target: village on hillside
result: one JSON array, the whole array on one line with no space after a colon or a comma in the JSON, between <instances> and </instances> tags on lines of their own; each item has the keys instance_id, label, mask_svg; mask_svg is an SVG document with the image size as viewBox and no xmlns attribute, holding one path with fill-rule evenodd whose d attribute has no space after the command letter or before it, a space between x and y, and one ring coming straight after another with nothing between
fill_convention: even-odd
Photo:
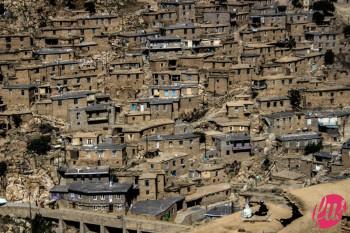
<instances>
[{"instance_id":1,"label":"village on hillside","mask_svg":"<svg viewBox=\"0 0 350 233\"><path fill-rule=\"evenodd\" d=\"M343 182L350 177L350 7L348 0L167 0L98 0L92 1L76 0L0 1L0 206L0 232L67 232L128 233L201 232L228 224L227 229L215 232L314 232L302 230L301 219L311 224L308 190L315 195L313 206L321 201L320 193L329 194L337 192ZM334 232L350 232L350 211L344 216ZM35 227L26 223L32 218L41 223ZM343 190L338 192L350 203L349 194Z\"/></svg>"}]
</instances>

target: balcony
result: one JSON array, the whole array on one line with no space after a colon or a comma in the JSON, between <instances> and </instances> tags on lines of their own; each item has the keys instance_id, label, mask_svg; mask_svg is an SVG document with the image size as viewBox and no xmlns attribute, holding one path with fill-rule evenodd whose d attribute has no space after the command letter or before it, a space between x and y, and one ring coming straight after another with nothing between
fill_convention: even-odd
<instances>
[{"instance_id":1,"label":"balcony","mask_svg":"<svg viewBox=\"0 0 350 233\"><path fill-rule=\"evenodd\" d=\"M108 116L97 116L99 117L95 116L97 117L91 117L87 118L87 121L90 123L104 122L108 122L109 120Z\"/></svg>"}]
</instances>

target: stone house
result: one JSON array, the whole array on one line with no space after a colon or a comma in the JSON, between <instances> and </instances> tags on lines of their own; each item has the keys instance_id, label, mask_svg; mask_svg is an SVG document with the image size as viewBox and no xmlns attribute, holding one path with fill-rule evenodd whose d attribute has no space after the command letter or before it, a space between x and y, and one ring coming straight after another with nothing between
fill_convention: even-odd
<instances>
[{"instance_id":1,"label":"stone house","mask_svg":"<svg viewBox=\"0 0 350 233\"><path fill-rule=\"evenodd\" d=\"M282 134L286 134L296 132L301 132L302 130L307 128L306 121L306 117L304 113L300 112L288 111L284 111L286 112L275 112L268 115L264 115L261 117L262 121L264 124L265 131L279 135Z\"/></svg>"},{"instance_id":2,"label":"stone house","mask_svg":"<svg viewBox=\"0 0 350 233\"><path fill-rule=\"evenodd\" d=\"M100 35L101 31L100 27L91 26L93 27L85 26L65 27L64 26L60 27L52 27L50 26L41 28L42 36L48 36L52 37L53 36L66 37L67 35L74 36L78 36L83 37L85 42L89 42L93 41L95 35Z\"/></svg>"},{"instance_id":3,"label":"stone house","mask_svg":"<svg viewBox=\"0 0 350 233\"><path fill-rule=\"evenodd\" d=\"M269 97L262 97L256 98L256 102L259 110L261 113L270 113L284 111L288 111L292 110L292 108L289 97L287 96L271 96Z\"/></svg>"},{"instance_id":4,"label":"stone house","mask_svg":"<svg viewBox=\"0 0 350 233\"><path fill-rule=\"evenodd\" d=\"M336 86L331 86L314 88L305 90L303 93L304 97L304 107L312 109L313 108L317 108L321 106L327 108L337 108L347 106L350 104L350 99L348 98L348 94L350 90L350 88L345 86L338 85Z\"/></svg>"},{"instance_id":5,"label":"stone house","mask_svg":"<svg viewBox=\"0 0 350 233\"><path fill-rule=\"evenodd\" d=\"M226 159L230 161L246 159L251 155L251 152L252 148L250 142L250 136L245 134L238 134L230 133L232 134L228 134L216 136L213 137L214 141L214 145L216 149L217 153L217 156Z\"/></svg>"},{"instance_id":6,"label":"stone house","mask_svg":"<svg viewBox=\"0 0 350 233\"><path fill-rule=\"evenodd\" d=\"M38 50L36 50L33 54L33 56L39 59L44 62L53 62L59 60L67 61L68 60L73 60L74 58L74 53L73 49L55 48L42 48Z\"/></svg>"},{"instance_id":7,"label":"stone house","mask_svg":"<svg viewBox=\"0 0 350 233\"><path fill-rule=\"evenodd\" d=\"M141 69L126 69L124 70L114 70L109 74L110 76L110 85L118 89L126 87L132 87L136 89L140 89L144 84L144 71Z\"/></svg>"},{"instance_id":8,"label":"stone house","mask_svg":"<svg viewBox=\"0 0 350 233\"><path fill-rule=\"evenodd\" d=\"M253 92L257 93L259 97L267 96L271 96L275 94L275 93L279 93L281 95L288 95L288 91L293 88L297 87L297 78L294 76L288 76L280 74L276 74L278 75L260 76L252 78L252 88Z\"/></svg>"},{"instance_id":9,"label":"stone house","mask_svg":"<svg viewBox=\"0 0 350 233\"><path fill-rule=\"evenodd\" d=\"M182 0L178 1L174 0L163 0L158 3L159 8L162 10L166 10L175 11L177 15L177 22L181 23L184 22L195 22L195 12L196 14L195 5L195 1L189 0Z\"/></svg>"},{"instance_id":10,"label":"stone house","mask_svg":"<svg viewBox=\"0 0 350 233\"><path fill-rule=\"evenodd\" d=\"M52 105L47 107L52 108L52 115L63 120L68 121L68 110L71 108L83 107L87 106L88 98L88 97L93 95L96 93L92 91L79 91L77 92L67 92L60 95L57 95L51 96ZM64 112L63 109L67 109Z\"/></svg>"},{"instance_id":11,"label":"stone house","mask_svg":"<svg viewBox=\"0 0 350 233\"><path fill-rule=\"evenodd\" d=\"M147 219L156 220L170 221L174 221L177 211L181 210L183 207L184 197L179 196L177 197L168 197L163 199L153 200L148 200L140 201L135 203L130 210L131 215L135 215L135 216Z\"/></svg>"},{"instance_id":12,"label":"stone house","mask_svg":"<svg viewBox=\"0 0 350 233\"><path fill-rule=\"evenodd\" d=\"M63 187L59 187L55 186L54 188L50 190L52 198L56 199L65 204L62 205L75 209L89 211L98 211L107 213L112 212L116 214L123 215L127 212L131 204L132 186L131 184L121 184L109 182L105 183L99 182L95 183L91 182L74 182L67 186L63 192ZM60 195L56 195L59 193L66 193L61 200L59 199Z\"/></svg>"},{"instance_id":13,"label":"stone house","mask_svg":"<svg viewBox=\"0 0 350 233\"><path fill-rule=\"evenodd\" d=\"M239 100L237 101L231 101L226 103L226 114L228 118L234 118L245 119L249 119L250 114L251 114L254 107L254 102L247 100Z\"/></svg>"},{"instance_id":14,"label":"stone house","mask_svg":"<svg viewBox=\"0 0 350 233\"><path fill-rule=\"evenodd\" d=\"M179 23L171 25L167 26L164 26L160 28L160 34L163 36L177 36L183 39L194 39L198 37L202 34L202 30L201 26L196 24L190 23Z\"/></svg>"},{"instance_id":15,"label":"stone house","mask_svg":"<svg viewBox=\"0 0 350 233\"><path fill-rule=\"evenodd\" d=\"M231 194L231 185L228 183L219 183L221 184L216 184L208 185L197 188L197 190L192 194L185 197L186 205L187 208L198 205L209 205L218 202L227 200Z\"/></svg>"},{"instance_id":16,"label":"stone house","mask_svg":"<svg viewBox=\"0 0 350 233\"><path fill-rule=\"evenodd\" d=\"M150 173L148 172L142 172L142 173L138 178L139 195L138 195L137 199L138 201L149 200L156 200L160 199L164 197L165 177L163 172L159 171L158 171Z\"/></svg>"},{"instance_id":17,"label":"stone house","mask_svg":"<svg viewBox=\"0 0 350 233\"><path fill-rule=\"evenodd\" d=\"M68 119L69 125L71 130L79 130L82 128L86 130L107 129L108 126L116 124L119 120L119 115L121 111L121 107L119 105L111 104L94 104L89 106L74 108L68 108Z\"/></svg>"},{"instance_id":18,"label":"stone house","mask_svg":"<svg viewBox=\"0 0 350 233\"><path fill-rule=\"evenodd\" d=\"M274 13L265 13L261 14L253 13L252 17L251 15L249 24L254 27L256 28L263 27L277 27L281 26L286 25L287 18L285 13L278 13L272 12Z\"/></svg>"},{"instance_id":19,"label":"stone house","mask_svg":"<svg viewBox=\"0 0 350 233\"><path fill-rule=\"evenodd\" d=\"M27 49L31 49L33 46L33 40L29 35L21 34L16 34L12 35L0 35L0 51L11 50Z\"/></svg>"},{"instance_id":20,"label":"stone house","mask_svg":"<svg viewBox=\"0 0 350 233\"><path fill-rule=\"evenodd\" d=\"M277 27L267 27L253 28L249 28L240 32L240 39L246 42L257 43L263 42L262 43L274 42L279 41L286 39L287 33L285 26L281 26Z\"/></svg>"},{"instance_id":21,"label":"stone house","mask_svg":"<svg viewBox=\"0 0 350 233\"><path fill-rule=\"evenodd\" d=\"M72 162L77 165L82 166L109 166L112 168L123 168L127 164L127 160L126 145L124 144L115 144L111 141L101 142L102 143L88 145L84 145L79 148L77 152L77 159L72 158Z\"/></svg>"},{"instance_id":22,"label":"stone house","mask_svg":"<svg viewBox=\"0 0 350 233\"><path fill-rule=\"evenodd\" d=\"M32 84L16 84L12 85L2 86L1 98L4 104L6 104L9 109L13 108L16 106L22 106L26 108L30 108L34 103L35 99L35 94L36 86Z\"/></svg>"},{"instance_id":23,"label":"stone house","mask_svg":"<svg viewBox=\"0 0 350 233\"><path fill-rule=\"evenodd\" d=\"M227 175L225 171L225 167L224 164L220 164L202 163L197 166L199 167L194 168L189 171L189 177L193 180L202 184L207 185L219 183L224 183L226 180Z\"/></svg>"},{"instance_id":24,"label":"stone house","mask_svg":"<svg viewBox=\"0 0 350 233\"><path fill-rule=\"evenodd\" d=\"M149 150L158 150L162 152L181 152L195 154L199 154L200 150L199 136L198 134L188 133L182 133L184 134L164 135L153 135L145 138L144 141L144 147L146 151Z\"/></svg>"},{"instance_id":25,"label":"stone house","mask_svg":"<svg viewBox=\"0 0 350 233\"><path fill-rule=\"evenodd\" d=\"M155 11L151 9L145 9L147 10L143 10L141 14L144 21L147 26L153 28L151 27L156 27L160 25L168 25L175 24L177 21L177 14L175 10L167 9L161 9L157 11Z\"/></svg>"},{"instance_id":26,"label":"stone house","mask_svg":"<svg viewBox=\"0 0 350 233\"><path fill-rule=\"evenodd\" d=\"M189 170L192 165L191 161L192 155L188 154L189 153L177 152L170 152L166 151L164 152L160 152L158 156L148 159L147 158L147 163L144 164L144 171L152 172L157 171L164 171L165 177L165 184L172 181L181 176L187 174Z\"/></svg>"},{"instance_id":27,"label":"stone house","mask_svg":"<svg viewBox=\"0 0 350 233\"><path fill-rule=\"evenodd\" d=\"M287 134L281 135L276 137L277 145L277 150L284 153L304 153L306 147L311 144L315 145L322 144L322 139L320 134L315 132L300 132L302 133Z\"/></svg>"},{"instance_id":28,"label":"stone house","mask_svg":"<svg viewBox=\"0 0 350 233\"><path fill-rule=\"evenodd\" d=\"M209 122L213 124L215 127L215 129L223 133L250 133L250 122L249 120L245 121L234 121L228 118L213 118L215 119L210 119Z\"/></svg>"}]
</instances>

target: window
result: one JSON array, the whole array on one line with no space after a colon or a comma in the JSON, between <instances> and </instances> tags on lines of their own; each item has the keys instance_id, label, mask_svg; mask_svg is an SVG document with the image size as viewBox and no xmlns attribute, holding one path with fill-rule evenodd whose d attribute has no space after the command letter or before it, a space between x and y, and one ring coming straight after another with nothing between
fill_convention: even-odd
<instances>
[{"instance_id":1,"label":"window","mask_svg":"<svg viewBox=\"0 0 350 233\"><path fill-rule=\"evenodd\" d=\"M176 160L173 160L172 164L174 165L172 166L176 166Z\"/></svg>"},{"instance_id":2,"label":"window","mask_svg":"<svg viewBox=\"0 0 350 233\"><path fill-rule=\"evenodd\" d=\"M148 187L149 187L149 180L145 180L145 186Z\"/></svg>"},{"instance_id":3,"label":"window","mask_svg":"<svg viewBox=\"0 0 350 233\"><path fill-rule=\"evenodd\" d=\"M92 139L87 139L87 144L90 145L92 144Z\"/></svg>"},{"instance_id":4,"label":"window","mask_svg":"<svg viewBox=\"0 0 350 233\"><path fill-rule=\"evenodd\" d=\"M21 90L21 94L22 96L26 93L25 92L24 90Z\"/></svg>"},{"instance_id":5,"label":"window","mask_svg":"<svg viewBox=\"0 0 350 233\"><path fill-rule=\"evenodd\" d=\"M78 99L74 99L74 104L78 104Z\"/></svg>"},{"instance_id":6,"label":"window","mask_svg":"<svg viewBox=\"0 0 350 233\"><path fill-rule=\"evenodd\" d=\"M183 141L181 139L179 142L179 145L183 145Z\"/></svg>"},{"instance_id":7,"label":"window","mask_svg":"<svg viewBox=\"0 0 350 233\"><path fill-rule=\"evenodd\" d=\"M62 100L58 100L58 106L62 106Z\"/></svg>"},{"instance_id":8,"label":"window","mask_svg":"<svg viewBox=\"0 0 350 233\"><path fill-rule=\"evenodd\" d=\"M150 191L149 193L149 190L146 190L146 195L149 195Z\"/></svg>"},{"instance_id":9,"label":"window","mask_svg":"<svg viewBox=\"0 0 350 233\"><path fill-rule=\"evenodd\" d=\"M103 195L101 195L100 199L103 200L105 200L105 196Z\"/></svg>"},{"instance_id":10,"label":"window","mask_svg":"<svg viewBox=\"0 0 350 233\"><path fill-rule=\"evenodd\" d=\"M164 96L167 97L169 96L168 90L164 90Z\"/></svg>"}]
</instances>

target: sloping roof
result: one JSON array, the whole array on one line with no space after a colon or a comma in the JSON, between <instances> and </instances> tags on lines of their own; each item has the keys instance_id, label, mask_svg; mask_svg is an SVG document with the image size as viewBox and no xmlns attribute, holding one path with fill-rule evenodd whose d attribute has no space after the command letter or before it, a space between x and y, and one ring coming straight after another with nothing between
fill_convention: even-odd
<instances>
[{"instance_id":1,"label":"sloping roof","mask_svg":"<svg viewBox=\"0 0 350 233\"><path fill-rule=\"evenodd\" d=\"M86 182L76 182L69 185L68 190L69 192L87 194L87 195L100 194L107 194L122 193L126 193L131 189L133 185L131 184L112 183Z\"/></svg>"},{"instance_id":2,"label":"sloping roof","mask_svg":"<svg viewBox=\"0 0 350 233\"><path fill-rule=\"evenodd\" d=\"M153 135L148 137L147 140L151 141L155 141L172 140L180 140L185 139L198 138L199 136L198 134L190 133L183 133L185 134L181 134L163 135Z\"/></svg>"},{"instance_id":3,"label":"sloping roof","mask_svg":"<svg viewBox=\"0 0 350 233\"><path fill-rule=\"evenodd\" d=\"M320 139L321 139L321 135L319 133L315 132L301 132L303 133L287 134L278 136L275 138L279 141L286 141L303 140Z\"/></svg>"},{"instance_id":4,"label":"sloping roof","mask_svg":"<svg viewBox=\"0 0 350 233\"><path fill-rule=\"evenodd\" d=\"M150 200L140 201L135 204L130 210L132 214L157 216L167 210L173 205L179 202L184 200L184 197L180 196L177 197L171 197L163 199L155 200Z\"/></svg>"}]
</instances>

